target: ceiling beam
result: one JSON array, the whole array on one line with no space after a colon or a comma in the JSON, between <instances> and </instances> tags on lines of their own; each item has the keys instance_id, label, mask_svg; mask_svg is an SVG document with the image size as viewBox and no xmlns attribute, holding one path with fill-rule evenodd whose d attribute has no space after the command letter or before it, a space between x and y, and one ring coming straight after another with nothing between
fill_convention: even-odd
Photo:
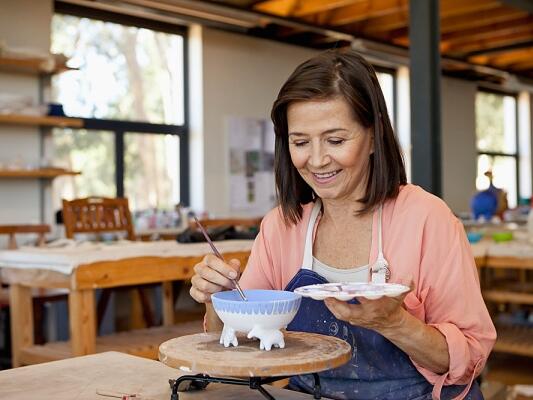
<instances>
[{"instance_id":1,"label":"ceiling beam","mask_svg":"<svg viewBox=\"0 0 533 400\"><path fill-rule=\"evenodd\" d=\"M379 1L365 0L352 5L335 9L330 12L325 22L327 24L331 26L347 25L348 24L364 20L368 18L385 16L403 11L407 12L408 8L408 0L383 0Z\"/></svg>"},{"instance_id":2,"label":"ceiling beam","mask_svg":"<svg viewBox=\"0 0 533 400\"><path fill-rule=\"evenodd\" d=\"M481 54L492 49L499 49L503 46L510 45L514 45L533 41L533 25L527 30L523 31L490 38L486 39L470 41L448 46L445 53L456 55L465 55L470 56L474 52Z\"/></svg>"},{"instance_id":3,"label":"ceiling beam","mask_svg":"<svg viewBox=\"0 0 533 400\"><path fill-rule=\"evenodd\" d=\"M533 60L530 56L530 58L525 58L521 60L516 60L515 62L507 64L504 64L506 69L513 70L523 69L532 68L532 73L533 71ZM498 64L501 65L503 64Z\"/></svg>"},{"instance_id":4,"label":"ceiling beam","mask_svg":"<svg viewBox=\"0 0 533 400\"><path fill-rule=\"evenodd\" d=\"M500 0L502 3L515 8L523 10L529 13L533 13L533 2L530 0Z\"/></svg>"},{"instance_id":5,"label":"ceiling beam","mask_svg":"<svg viewBox=\"0 0 533 400\"><path fill-rule=\"evenodd\" d=\"M533 72L533 59L529 58L530 59L525 59L519 62L512 63L507 66L510 70L524 70L531 69L532 71L529 72Z\"/></svg>"},{"instance_id":6,"label":"ceiling beam","mask_svg":"<svg viewBox=\"0 0 533 400\"><path fill-rule=\"evenodd\" d=\"M468 61L480 64L488 64L505 66L511 63L525 59L533 59L533 43L530 48L522 49L517 49L511 50L506 53L491 56L489 55L481 55L470 57Z\"/></svg>"},{"instance_id":7,"label":"ceiling beam","mask_svg":"<svg viewBox=\"0 0 533 400\"><path fill-rule=\"evenodd\" d=\"M292 16L291 15L293 11L297 6L300 0L269 0L254 5L253 10L284 17Z\"/></svg>"},{"instance_id":8,"label":"ceiling beam","mask_svg":"<svg viewBox=\"0 0 533 400\"><path fill-rule=\"evenodd\" d=\"M507 44L509 45L504 45L489 49L483 49L472 51L467 54L468 59L479 56L488 56L498 54L504 54L510 51L521 49L525 49L533 47L533 40L529 41L530 40L524 40L526 41L521 41L517 43Z\"/></svg>"},{"instance_id":9,"label":"ceiling beam","mask_svg":"<svg viewBox=\"0 0 533 400\"><path fill-rule=\"evenodd\" d=\"M441 34L443 34L470 28L483 27L490 24L508 21L514 19L527 16L529 13L507 8L509 7L499 7L493 9L478 11L467 13L461 15L443 18L441 20ZM390 40L406 38L408 37L408 28L406 27L396 29L392 30L387 33L387 38Z\"/></svg>"},{"instance_id":10,"label":"ceiling beam","mask_svg":"<svg viewBox=\"0 0 533 400\"><path fill-rule=\"evenodd\" d=\"M492 40L498 40L502 37L513 37L522 38L521 33L533 33L533 17L520 18L521 19L504 23L490 25L483 28L474 28L462 31L457 31L452 33L441 35L440 48L443 53L460 48L463 44L467 46L471 43L488 42ZM404 46L409 46L408 38L396 38L393 43Z\"/></svg>"},{"instance_id":11,"label":"ceiling beam","mask_svg":"<svg viewBox=\"0 0 533 400\"><path fill-rule=\"evenodd\" d=\"M467 1L461 0L450 0L445 3L441 4L440 17L444 18L456 16L466 13L479 12L499 7L501 4L496 0L471 0ZM409 26L408 25L408 12L401 12L396 15L390 15L378 18L367 19L364 23L364 32L370 35L374 33L385 32L390 30Z\"/></svg>"},{"instance_id":12,"label":"ceiling beam","mask_svg":"<svg viewBox=\"0 0 533 400\"><path fill-rule=\"evenodd\" d=\"M501 7L492 8L483 10L475 10L463 14L450 16L446 17L441 20L441 33L447 33L467 28L480 27L492 23L504 22L516 18L527 16L528 14L522 11Z\"/></svg>"},{"instance_id":13,"label":"ceiling beam","mask_svg":"<svg viewBox=\"0 0 533 400\"><path fill-rule=\"evenodd\" d=\"M466 41L471 41L489 38L489 39L494 36L499 36L527 30L531 30L531 26L533 26L533 16L527 16L521 18L499 23L495 23L480 27L474 27L467 29L441 34L441 44L444 43L446 45L458 43Z\"/></svg>"},{"instance_id":14,"label":"ceiling beam","mask_svg":"<svg viewBox=\"0 0 533 400\"><path fill-rule=\"evenodd\" d=\"M306 0L305 2L300 2L293 12L292 16L298 18L304 17L315 14L333 10L337 9L342 7L349 6L356 3L365 2L365 0Z\"/></svg>"}]
</instances>

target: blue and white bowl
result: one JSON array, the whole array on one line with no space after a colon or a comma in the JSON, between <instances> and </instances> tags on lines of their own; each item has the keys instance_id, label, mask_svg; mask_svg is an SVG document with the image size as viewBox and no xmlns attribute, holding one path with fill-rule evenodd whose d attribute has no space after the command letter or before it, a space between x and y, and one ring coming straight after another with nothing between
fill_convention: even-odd
<instances>
[{"instance_id":1,"label":"blue and white bowl","mask_svg":"<svg viewBox=\"0 0 533 400\"><path fill-rule=\"evenodd\" d=\"M213 306L215 311L224 324L224 328L220 341L226 348L231 344L238 346L235 332L246 332L249 338L255 337L261 339L260 348L268 350L273 346L284 347L283 336L279 330L286 327L292 320L296 314L301 302L301 295L288 291L266 290L253 289L244 291L248 301L242 300L237 290L220 292L211 296Z\"/></svg>"}]
</instances>

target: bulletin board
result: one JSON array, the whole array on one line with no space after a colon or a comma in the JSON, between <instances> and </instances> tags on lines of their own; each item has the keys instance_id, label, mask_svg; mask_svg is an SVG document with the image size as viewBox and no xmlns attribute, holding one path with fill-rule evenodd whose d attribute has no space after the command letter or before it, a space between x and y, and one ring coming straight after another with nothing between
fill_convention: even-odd
<instances>
[{"instance_id":1,"label":"bulletin board","mask_svg":"<svg viewBox=\"0 0 533 400\"><path fill-rule=\"evenodd\" d=\"M272 123L266 119L232 116L227 119L227 131L229 147L229 181L230 185L229 198L230 213L243 214L253 216L262 216L275 207L276 203L274 173L274 147L275 137Z\"/></svg>"}]
</instances>

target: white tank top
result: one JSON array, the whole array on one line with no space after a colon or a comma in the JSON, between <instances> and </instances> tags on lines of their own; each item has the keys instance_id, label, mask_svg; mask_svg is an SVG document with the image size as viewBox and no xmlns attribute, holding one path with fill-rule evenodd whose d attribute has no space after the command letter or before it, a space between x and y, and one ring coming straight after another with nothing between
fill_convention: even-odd
<instances>
[{"instance_id":1,"label":"white tank top","mask_svg":"<svg viewBox=\"0 0 533 400\"><path fill-rule=\"evenodd\" d=\"M379 207L378 214L378 255L374 263L358 267L346 269L341 269L329 266L323 263L314 257L312 253L313 245L313 233L316 222L321 209L321 200L317 199L311 213L309 222L306 234L304 250L303 269L310 269L322 276L329 282L333 283L344 282L367 282L382 283L388 280L390 272L388 267L388 263L384 257L382 249L382 206Z\"/></svg>"}]
</instances>

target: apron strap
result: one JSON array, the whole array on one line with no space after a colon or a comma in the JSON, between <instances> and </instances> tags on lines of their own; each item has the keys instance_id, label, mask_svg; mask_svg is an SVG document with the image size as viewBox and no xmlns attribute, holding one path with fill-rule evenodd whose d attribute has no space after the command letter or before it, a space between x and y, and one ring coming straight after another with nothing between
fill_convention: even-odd
<instances>
[{"instance_id":1,"label":"apron strap","mask_svg":"<svg viewBox=\"0 0 533 400\"><path fill-rule=\"evenodd\" d=\"M321 209L322 204L320 199L318 197L311 212L309 222L307 228L305 242L302 269L312 270L313 258L312 254L313 244L313 236L315 224Z\"/></svg>"},{"instance_id":2,"label":"apron strap","mask_svg":"<svg viewBox=\"0 0 533 400\"><path fill-rule=\"evenodd\" d=\"M382 237L382 219L383 205L381 204L378 210L378 253L377 258L371 269L371 279L372 283L385 283L390 277L390 271L388 267L388 263L384 256L383 252Z\"/></svg>"},{"instance_id":3,"label":"apron strap","mask_svg":"<svg viewBox=\"0 0 533 400\"><path fill-rule=\"evenodd\" d=\"M468 384L462 392L452 400L461 400L465 398L469 391L476 375L476 372L483 359L480 359L476 364L472 373L472 376ZM448 375L448 373L445 373L438 379L434 386L432 393L432 399L436 400L440 400L441 391L443 386L444 382Z\"/></svg>"}]
</instances>

